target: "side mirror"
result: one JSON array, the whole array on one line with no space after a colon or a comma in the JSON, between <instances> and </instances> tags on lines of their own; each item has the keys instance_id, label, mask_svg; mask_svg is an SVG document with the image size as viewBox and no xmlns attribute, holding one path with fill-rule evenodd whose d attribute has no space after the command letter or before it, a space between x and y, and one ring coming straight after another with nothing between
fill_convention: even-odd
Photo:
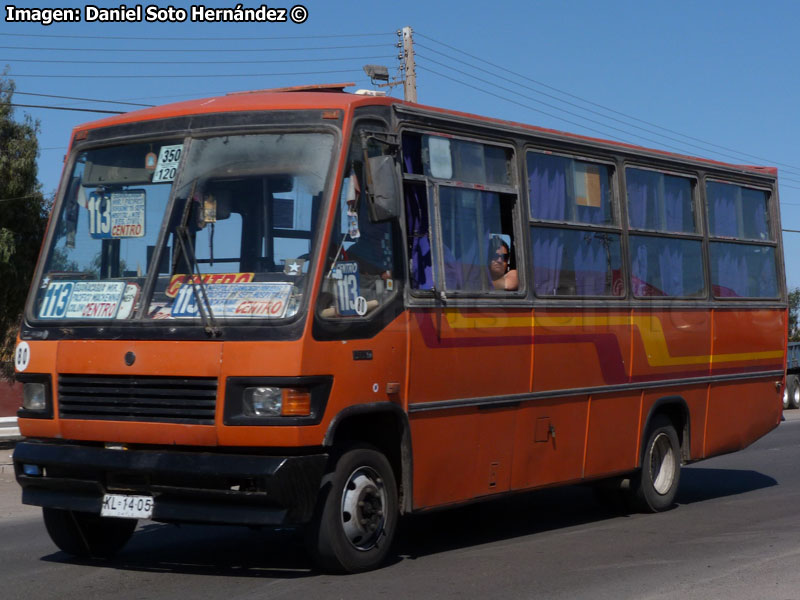
<instances>
[{"instance_id":1,"label":"side mirror","mask_svg":"<svg viewBox=\"0 0 800 600\"><path fill-rule=\"evenodd\" d=\"M383 222L400 217L400 190L397 170L394 158L389 155L374 156L367 159L368 180L369 182L367 198L368 212L370 221L374 223Z\"/></svg>"}]
</instances>

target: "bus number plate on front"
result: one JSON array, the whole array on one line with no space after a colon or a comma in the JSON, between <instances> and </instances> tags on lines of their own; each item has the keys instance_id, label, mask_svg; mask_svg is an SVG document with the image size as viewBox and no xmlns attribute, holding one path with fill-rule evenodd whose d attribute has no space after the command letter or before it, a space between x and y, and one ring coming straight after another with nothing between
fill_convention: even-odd
<instances>
[{"instance_id":1,"label":"bus number plate on front","mask_svg":"<svg viewBox=\"0 0 800 600\"><path fill-rule=\"evenodd\" d=\"M101 516L107 517L128 518L143 518L147 519L152 517L154 502L153 497L147 496L138 496L111 494L104 495L101 511Z\"/></svg>"}]
</instances>

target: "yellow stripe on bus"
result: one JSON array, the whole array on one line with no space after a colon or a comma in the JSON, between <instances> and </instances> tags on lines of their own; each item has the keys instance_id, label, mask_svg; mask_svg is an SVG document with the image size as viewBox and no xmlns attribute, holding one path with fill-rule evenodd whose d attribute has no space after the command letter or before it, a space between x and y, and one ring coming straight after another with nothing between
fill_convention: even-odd
<instances>
[{"instance_id":1,"label":"yellow stripe on bus","mask_svg":"<svg viewBox=\"0 0 800 600\"><path fill-rule=\"evenodd\" d=\"M445 309L445 315L449 325L453 329L529 328L549 329L565 327L574 328L634 326L638 329L646 352L649 365L653 367L664 367L774 359L783 359L783 350L741 353L683 356L672 356L669 351L660 318L653 316L611 316L537 317L525 316L503 317L466 317L457 309Z\"/></svg>"}]
</instances>

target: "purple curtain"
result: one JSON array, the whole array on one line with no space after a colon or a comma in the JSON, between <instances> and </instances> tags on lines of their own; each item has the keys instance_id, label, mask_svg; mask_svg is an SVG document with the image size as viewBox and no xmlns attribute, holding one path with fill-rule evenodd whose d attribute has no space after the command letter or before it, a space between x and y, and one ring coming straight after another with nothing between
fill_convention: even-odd
<instances>
[{"instance_id":1,"label":"purple curtain","mask_svg":"<svg viewBox=\"0 0 800 600\"><path fill-rule=\"evenodd\" d=\"M711 212L711 234L721 236L737 236L738 232L735 195L736 191L736 187L731 185L710 182L707 187Z\"/></svg>"},{"instance_id":2,"label":"purple curtain","mask_svg":"<svg viewBox=\"0 0 800 600\"><path fill-rule=\"evenodd\" d=\"M669 183L676 178L665 177L665 185L664 202L665 206L666 226L667 230L673 232L695 232L693 216L691 210L691 185L671 184ZM678 180L682 183L685 180Z\"/></svg>"},{"instance_id":3,"label":"purple curtain","mask_svg":"<svg viewBox=\"0 0 800 600\"><path fill-rule=\"evenodd\" d=\"M681 247L676 244L665 244L659 249L658 260L661 283L661 287L666 296L680 297L685 295L685 290L683 278L683 252Z\"/></svg>"},{"instance_id":4,"label":"purple curtain","mask_svg":"<svg viewBox=\"0 0 800 600\"><path fill-rule=\"evenodd\" d=\"M557 232L547 233L543 230L534 230L533 252L534 274L534 286L536 294L545 296L556 295L559 285L564 252L564 244Z\"/></svg>"},{"instance_id":5,"label":"purple curtain","mask_svg":"<svg viewBox=\"0 0 800 600\"><path fill-rule=\"evenodd\" d=\"M432 258L429 237L429 230L426 192L421 186L414 184L406 184L405 189L406 212L408 227L408 234L411 238L410 251L410 276L412 289L432 289L433 285L432 270Z\"/></svg>"},{"instance_id":6,"label":"purple curtain","mask_svg":"<svg viewBox=\"0 0 800 600\"><path fill-rule=\"evenodd\" d=\"M715 294L720 297L745 297L750 295L747 291L748 274L746 261L744 255L737 256L729 247L724 249L719 245L715 245L721 251L717 259L716 287Z\"/></svg>"},{"instance_id":7,"label":"purple curtain","mask_svg":"<svg viewBox=\"0 0 800 600\"><path fill-rule=\"evenodd\" d=\"M532 217L537 219L558 220L566 220L566 169L568 164L567 159L561 157L534 153L528 154L530 200Z\"/></svg>"},{"instance_id":8,"label":"purple curtain","mask_svg":"<svg viewBox=\"0 0 800 600\"><path fill-rule=\"evenodd\" d=\"M634 295L639 297L644 296L651 295L648 283L648 266L649 268L648 247L644 244L640 244L635 248L635 252L632 258L632 286ZM634 252L632 243L631 250Z\"/></svg>"},{"instance_id":9,"label":"purple curtain","mask_svg":"<svg viewBox=\"0 0 800 600\"><path fill-rule=\"evenodd\" d=\"M762 239L769 239L768 230L765 207L763 203L754 205L752 224L757 238Z\"/></svg>"},{"instance_id":10,"label":"purple curtain","mask_svg":"<svg viewBox=\"0 0 800 600\"><path fill-rule=\"evenodd\" d=\"M585 243L580 243L576 252L574 262L576 282L576 291L578 295L604 295L606 291L606 276L608 269L605 250L602 243L594 243L601 241L593 236Z\"/></svg>"},{"instance_id":11,"label":"purple curtain","mask_svg":"<svg viewBox=\"0 0 800 600\"><path fill-rule=\"evenodd\" d=\"M647 228L648 216L650 212L648 204L649 188L647 180L639 176L639 172L631 169L626 170L626 187L628 200L629 220L631 226L637 228Z\"/></svg>"}]
</instances>

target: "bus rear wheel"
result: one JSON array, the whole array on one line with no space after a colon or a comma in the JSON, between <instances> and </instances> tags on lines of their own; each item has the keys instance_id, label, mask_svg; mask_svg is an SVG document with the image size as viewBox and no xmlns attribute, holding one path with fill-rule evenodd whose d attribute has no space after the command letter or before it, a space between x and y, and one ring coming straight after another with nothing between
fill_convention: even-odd
<instances>
[{"instance_id":1,"label":"bus rear wheel","mask_svg":"<svg viewBox=\"0 0 800 600\"><path fill-rule=\"evenodd\" d=\"M792 375L788 375L786 378L785 384L783 392L783 409L785 410L793 408L790 398L791 396L791 391L795 384L796 380L796 376Z\"/></svg>"},{"instance_id":2,"label":"bus rear wheel","mask_svg":"<svg viewBox=\"0 0 800 600\"><path fill-rule=\"evenodd\" d=\"M52 508L43 508L43 517L48 534L59 549L74 556L84 558L109 558L115 555L128 541L136 528L137 520L102 517L95 514Z\"/></svg>"},{"instance_id":3,"label":"bus rear wheel","mask_svg":"<svg viewBox=\"0 0 800 600\"><path fill-rule=\"evenodd\" d=\"M795 409L800 408L800 378L795 375L790 376L790 381L787 381L786 387L788 391L788 397L789 407Z\"/></svg>"},{"instance_id":4,"label":"bus rear wheel","mask_svg":"<svg viewBox=\"0 0 800 600\"><path fill-rule=\"evenodd\" d=\"M634 508L646 512L660 512L672 508L678 487L680 475L680 447L676 431L671 421L664 416L656 416L650 428L643 456L641 468L631 482L631 491Z\"/></svg>"},{"instance_id":5,"label":"bus rear wheel","mask_svg":"<svg viewBox=\"0 0 800 600\"><path fill-rule=\"evenodd\" d=\"M384 561L389 551L397 527L398 513L397 488L392 468L385 456L376 450L366 447L354 447L340 454L333 470L323 478L320 495L314 518L310 524L306 542L310 554L317 566L326 571L352 573L374 569Z\"/></svg>"}]
</instances>

